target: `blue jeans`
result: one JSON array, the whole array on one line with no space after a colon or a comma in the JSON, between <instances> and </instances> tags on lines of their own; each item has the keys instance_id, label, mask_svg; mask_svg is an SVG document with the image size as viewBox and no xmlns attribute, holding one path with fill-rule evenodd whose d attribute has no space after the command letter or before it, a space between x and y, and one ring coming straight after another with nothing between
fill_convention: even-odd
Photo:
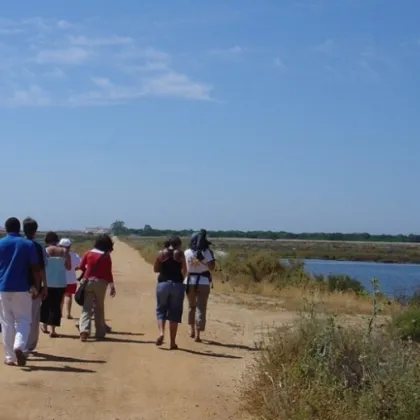
<instances>
[{"instance_id":1,"label":"blue jeans","mask_svg":"<svg viewBox=\"0 0 420 420\"><path fill-rule=\"evenodd\" d=\"M157 307L156 312L158 320L167 320L172 322L181 323L183 311L183 304L185 292L184 284L170 281L163 282L157 283L156 290Z\"/></svg>"}]
</instances>

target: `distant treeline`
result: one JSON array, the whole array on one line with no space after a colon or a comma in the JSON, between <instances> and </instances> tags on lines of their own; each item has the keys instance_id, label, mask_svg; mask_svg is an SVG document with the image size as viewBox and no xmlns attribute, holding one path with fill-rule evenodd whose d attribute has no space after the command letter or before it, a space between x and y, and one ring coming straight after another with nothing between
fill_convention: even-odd
<instances>
[{"instance_id":1,"label":"distant treeline","mask_svg":"<svg viewBox=\"0 0 420 420\"><path fill-rule=\"evenodd\" d=\"M411 234L407 235L400 234L398 235L386 235L388 234L375 235L364 233L294 233L283 231L249 231L227 230L208 230L208 236L215 238L232 238L276 240L309 240L332 241L350 241L373 242L391 242L414 243L420 243L420 235ZM179 230L163 229L155 229L148 225L141 229L126 228L124 221L116 221L111 225L111 229L114 234L123 235L133 235L153 237L168 237L174 235L184 237L190 236L195 231L190 229Z\"/></svg>"}]
</instances>

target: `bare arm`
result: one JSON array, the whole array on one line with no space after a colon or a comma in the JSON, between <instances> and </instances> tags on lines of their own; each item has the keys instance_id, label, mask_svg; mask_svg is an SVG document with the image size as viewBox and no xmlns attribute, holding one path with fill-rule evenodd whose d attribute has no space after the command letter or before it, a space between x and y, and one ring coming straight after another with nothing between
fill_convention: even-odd
<instances>
[{"instance_id":1,"label":"bare arm","mask_svg":"<svg viewBox=\"0 0 420 420\"><path fill-rule=\"evenodd\" d=\"M156 257L153 267L155 273L159 273L160 272L160 268L161 258L162 254L161 251L159 251Z\"/></svg>"},{"instance_id":2,"label":"bare arm","mask_svg":"<svg viewBox=\"0 0 420 420\"><path fill-rule=\"evenodd\" d=\"M208 267L210 271L214 271L215 267L215 262L213 259L211 262L210 260L207 264Z\"/></svg>"},{"instance_id":3,"label":"bare arm","mask_svg":"<svg viewBox=\"0 0 420 420\"><path fill-rule=\"evenodd\" d=\"M183 277L186 277L188 272L187 267L185 255L182 251L182 253L180 259L181 265L181 269Z\"/></svg>"},{"instance_id":4,"label":"bare arm","mask_svg":"<svg viewBox=\"0 0 420 420\"><path fill-rule=\"evenodd\" d=\"M37 291L39 291L43 280L42 271L39 264L32 264L31 267L32 274L34 279L34 285Z\"/></svg>"}]
</instances>

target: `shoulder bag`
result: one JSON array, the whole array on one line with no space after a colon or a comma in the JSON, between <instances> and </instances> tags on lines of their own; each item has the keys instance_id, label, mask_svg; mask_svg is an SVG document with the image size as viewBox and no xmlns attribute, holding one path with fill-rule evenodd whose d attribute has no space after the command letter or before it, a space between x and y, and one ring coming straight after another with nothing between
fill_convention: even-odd
<instances>
[{"instance_id":1,"label":"shoulder bag","mask_svg":"<svg viewBox=\"0 0 420 420\"><path fill-rule=\"evenodd\" d=\"M82 306L84 305L85 295L85 291L87 283L87 279L85 278L84 277L85 273L84 271L78 279L80 283L80 284L75 294L74 299L78 305ZM105 253L100 256L92 267L92 271L99 263L106 254L107 253Z\"/></svg>"}]
</instances>

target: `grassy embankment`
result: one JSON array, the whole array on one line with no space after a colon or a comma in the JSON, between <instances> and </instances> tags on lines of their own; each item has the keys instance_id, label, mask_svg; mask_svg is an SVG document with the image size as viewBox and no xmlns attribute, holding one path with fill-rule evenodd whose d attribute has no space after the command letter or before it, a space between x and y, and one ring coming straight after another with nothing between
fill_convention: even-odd
<instances>
[{"instance_id":1,"label":"grassy embankment","mask_svg":"<svg viewBox=\"0 0 420 420\"><path fill-rule=\"evenodd\" d=\"M302 313L295 326L286 330L280 329L269 334L243 377L242 390L242 409L256 419L273 420L283 419L292 420L374 420L378 419L409 420L418 418L420 411L420 347L418 343L420 339L420 306L413 305L393 316L391 321L379 327L374 323L379 303L373 300L371 318L363 322L359 319L344 328L332 317L321 316L310 307Z\"/></svg>"},{"instance_id":2,"label":"grassy embankment","mask_svg":"<svg viewBox=\"0 0 420 420\"><path fill-rule=\"evenodd\" d=\"M258 245L252 247L251 241L241 242L235 241L236 247L223 247L217 241L216 248L229 252L226 256L218 258L217 269L215 273L215 285L214 292L235 295L246 293L271 298L271 300L253 300L256 304L267 305L274 304L285 309L297 310L308 300L314 303L319 312L370 314L372 310L369 295L358 281L347 276L313 276L304 271L302 263L296 260L290 260L290 264L284 264L278 261L286 256L275 249L265 249ZM147 262L153 263L157 251L162 244L163 240L140 238L122 238L138 249ZM384 297L379 297L381 304L381 310L384 315L399 311L400 305Z\"/></svg>"}]
</instances>

